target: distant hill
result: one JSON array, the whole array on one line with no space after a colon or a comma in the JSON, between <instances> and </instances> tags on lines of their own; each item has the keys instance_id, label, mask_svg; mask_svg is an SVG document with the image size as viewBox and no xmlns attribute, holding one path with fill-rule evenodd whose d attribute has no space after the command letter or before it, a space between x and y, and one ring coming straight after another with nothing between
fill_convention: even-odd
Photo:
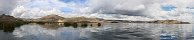
<instances>
[{"instance_id":1,"label":"distant hill","mask_svg":"<svg viewBox=\"0 0 194 40\"><path fill-rule=\"evenodd\" d=\"M0 15L0 27L12 27L21 26L23 24L29 23L26 21L24 21L20 18L16 18L12 16L3 14L4 15Z\"/></svg>"},{"instance_id":2,"label":"distant hill","mask_svg":"<svg viewBox=\"0 0 194 40\"><path fill-rule=\"evenodd\" d=\"M66 18L56 15L55 15L51 14L53 15L48 15L38 19L36 20L43 21L53 21L64 20Z\"/></svg>"},{"instance_id":3,"label":"distant hill","mask_svg":"<svg viewBox=\"0 0 194 40\"><path fill-rule=\"evenodd\" d=\"M191 24L188 22L184 22L176 20L160 20L148 21L134 21L122 20L107 20L104 22L113 23L150 23L163 24Z\"/></svg>"},{"instance_id":4,"label":"distant hill","mask_svg":"<svg viewBox=\"0 0 194 40\"><path fill-rule=\"evenodd\" d=\"M184 22L176 20L156 20L154 21L149 21L149 23L157 23L170 24L191 24L188 22Z\"/></svg>"},{"instance_id":5,"label":"distant hill","mask_svg":"<svg viewBox=\"0 0 194 40\"><path fill-rule=\"evenodd\" d=\"M92 18L80 17L71 17L73 18L68 18L67 21L76 22L101 22L105 19L96 18Z\"/></svg>"},{"instance_id":6,"label":"distant hill","mask_svg":"<svg viewBox=\"0 0 194 40\"><path fill-rule=\"evenodd\" d=\"M66 18L56 15L51 14L53 15L48 15L34 20L34 21L38 21L51 22L99 22L103 20L105 19L95 18L90 18L82 17L78 17Z\"/></svg>"},{"instance_id":7,"label":"distant hill","mask_svg":"<svg viewBox=\"0 0 194 40\"><path fill-rule=\"evenodd\" d=\"M13 17L13 16L3 14L1 15L0 16L0 21L23 21L21 19Z\"/></svg>"},{"instance_id":8,"label":"distant hill","mask_svg":"<svg viewBox=\"0 0 194 40\"><path fill-rule=\"evenodd\" d=\"M41 18L37 19L33 19L33 22L74 22L78 23L76 22L86 23L91 22L104 23L151 23L164 24L191 24L188 22L184 22L176 20L162 20L148 21L137 21L123 20L107 20L99 18L89 18L85 17L81 16L83 17L78 17L66 18L56 15L47 15L49 16L45 16ZM14 17L9 17L12 18ZM28 19L27 21L29 21Z\"/></svg>"}]
</instances>

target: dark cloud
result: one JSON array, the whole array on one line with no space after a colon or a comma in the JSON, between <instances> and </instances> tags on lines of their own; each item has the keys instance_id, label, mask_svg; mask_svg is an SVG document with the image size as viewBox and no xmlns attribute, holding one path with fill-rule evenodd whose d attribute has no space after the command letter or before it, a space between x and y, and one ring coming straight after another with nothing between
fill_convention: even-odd
<instances>
[{"instance_id":1,"label":"dark cloud","mask_svg":"<svg viewBox=\"0 0 194 40\"><path fill-rule=\"evenodd\" d=\"M137 10L139 11L134 11L122 10L116 10L116 11L108 13L106 14L118 14L131 16L144 16L142 12L143 11Z\"/></svg>"},{"instance_id":2,"label":"dark cloud","mask_svg":"<svg viewBox=\"0 0 194 40\"><path fill-rule=\"evenodd\" d=\"M11 12L15 7L17 3L16 0L0 0L0 14L10 14Z\"/></svg>"}]
</instances>

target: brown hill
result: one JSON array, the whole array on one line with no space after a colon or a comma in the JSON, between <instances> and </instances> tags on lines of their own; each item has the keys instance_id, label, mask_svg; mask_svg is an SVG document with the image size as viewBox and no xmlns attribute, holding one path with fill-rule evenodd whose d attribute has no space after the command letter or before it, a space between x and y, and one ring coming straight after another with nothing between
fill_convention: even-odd
<instances>
[{"instance_id":1,"label":"brown hill","mask_svg":"<svg viewBox=\"0 0 194 40\"><path fill-rule=\"evenodd\" d=\"M13 17L13 16L3 14L1 15L0 16L0 21L23 21L21 19Z\"/></svg>"},{"instance_id":2,"label":"brown hill","mask_svg":"<svg viewBox=\"0 0 194 40\"><path fill-rule=\"evenodd\" d=\"M191 24L189 22L185 22L174 20L162 20L148 21L135 21L121 20L106 20L98 18L89 18L85 17L81 16L83 17L78 17L66 18L56 15L47 15L49 16L45 16L36 20L36 21L45 22L84 22L82 23L91 22L102 22L115 23L157 23L161 24L159 23L164 24Z\"/></svg>"},{"instance_id":3,"label":"brown hill","mask_svg":"<svg viewBox=\"0 0 194 40\"><path fill-rule=\"evenodd\" d=\"M176 20L156 20L154 21L150 21L150 23L156 23L169 24L191 24L188 22L184 22Z\"/></svg>"},{"instance_id":4,"label":"brown hill","mask_svg":"<svg viewBox=\"0 0 194 40\"><path fill-rule=\"evenodd\" d=\"M67 21L74 22L101 22L105 19L96 18L92 18L80 17L71 17L73 18L68 18Z\"/></svg>"},{"instance_id":5,"label":"brown hill","mask_svg":"<svg viewBox=\"0 0 194 40\"><path fill-rule=\"evenodd\" d=\"M53 15L48 15L38 19L40 21L46 21L51 22L60 20L64 20L66 18L56 15L51 14Z\"/></svg>"},{"instance_id":6,"label":"brown hill","mask_svg":"<svg viewBox=\"0 0 194 40\"><path fill-rule=\"evenodd\" d=\"M45 16L36 20L37 21L51 22L99 22L103 20L104 19L96 18L90 18L82 17L78 17L66 18L56 15L47 15L49 16Z\"/></svg>"}]
</instances>

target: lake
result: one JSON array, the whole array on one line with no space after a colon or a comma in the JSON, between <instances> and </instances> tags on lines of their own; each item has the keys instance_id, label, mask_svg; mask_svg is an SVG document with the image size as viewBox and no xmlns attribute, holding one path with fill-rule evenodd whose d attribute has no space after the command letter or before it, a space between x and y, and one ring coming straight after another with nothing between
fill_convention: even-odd
<instances>
[{"instance_id":1,"label":"lake","mask_svg":"<svg viewBox=\"0 0 194 40\"><path fill-rule=\"evenodd\" d=\"M194 25L192 24L155 24L137 23L105 23L99 26L68 26L61 24L63 25L56 23L46 23L42 24L30 23L28 24L24 24L15 26L9 26L13 24L10 24L7 26L3 25L0 28L0 40L194 40Z\"/></svg>"}]
</instances>

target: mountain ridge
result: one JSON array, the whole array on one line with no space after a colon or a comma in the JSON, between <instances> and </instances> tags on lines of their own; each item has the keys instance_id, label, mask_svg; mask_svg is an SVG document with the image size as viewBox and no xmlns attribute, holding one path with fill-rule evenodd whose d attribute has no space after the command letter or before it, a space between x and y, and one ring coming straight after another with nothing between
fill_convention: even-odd
<instances>
[{"instance_id":1,"label":"mountain ridge","mask_svg":"<svg viewBox=\"0 0 194 40\"><path fill-rule=\"evenodd\" d=\"M98 18L88 18L83 16L79 17L77 17L65 18L58 15L56 15L50 14L52 15L48 15L37 19L24 19L21 21L34 22L74 22L89 23L93 22L100 23L152 23L167 24L191 24L188 22L184 22L176 20L160 20L146 21L138 21L124 20L109 20ZM0 19L2 19L0 21L2 21L6 19L6 21L14 21L21 20L21 19L13 17L14 16L4 15L0 15Z\"/></svg>"}]
</instances>

